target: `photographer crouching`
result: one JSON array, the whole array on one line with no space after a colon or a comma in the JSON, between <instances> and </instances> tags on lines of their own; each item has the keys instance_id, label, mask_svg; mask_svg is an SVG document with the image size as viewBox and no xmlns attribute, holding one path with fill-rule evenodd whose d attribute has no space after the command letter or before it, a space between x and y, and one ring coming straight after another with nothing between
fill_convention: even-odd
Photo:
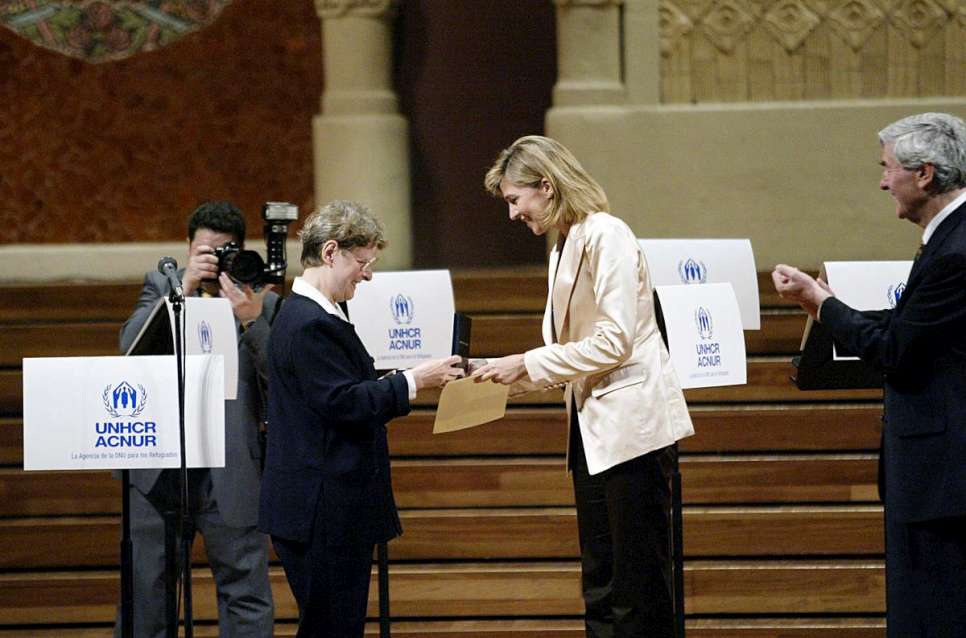
<instances>
[{"instance_id":1,"label":"photographer crouching","mask_svg":"<svg viewBox=\"0 0 966 638\"><path fill-rule=\"evenodd\" d=\"M280 301L269 282L284 281L284 240L288 222L296 218L298 209L290 205L267 204L265 212L269 260L267 267L257 253L243 250L247 227L241 211L229 202L215 201L202 203L188 219L188 265L180 274L184 296L222 296L230 301L238 333L238 378L237 399L225 401L225 467L188 470L189 509L193 527L187 534L201 532L216 585L220 636L236 638L265 638L273 635L273 602L268 573L268 538L256 530L262 453L260 434L265 399L263 394L269 329ZM178 469L130 470L130 491L134 578L134 634L140 638L162 638L165 634L165 545L163 512L177 511L179 502ZM157 303L172 291L167 279L159 272L148 272L135 309L121 329L120 345L123 353L133 342Z\"/></svg>"}]
</instances>

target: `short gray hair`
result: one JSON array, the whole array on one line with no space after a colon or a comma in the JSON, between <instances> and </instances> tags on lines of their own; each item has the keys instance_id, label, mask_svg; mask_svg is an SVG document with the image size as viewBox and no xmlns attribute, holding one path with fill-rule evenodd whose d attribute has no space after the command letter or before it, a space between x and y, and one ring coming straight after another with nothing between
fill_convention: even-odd
<instances>
[{"instance_id":1,"label":"short gray hair","mask_svg":"<svg viewBox=\"0 0 966 638\"><path fill-rule=\"evenodd\" d=\"M966 186L966 124L962 119L948 114L931 112L909 116L891 124L878 133L881 145L893 144L893 153L898 163L907 170L916 170L929 163L936 169L931 192L939 194Z\"/></svg>"},{"instance_id":2,"label":"short gray hair","mask_svg":"<svg viewBox=\"0 0 966 638\"><path fill-rule=\"evenodd\" d=\"M300 262L304 268L322 265L321 252L323 245L330 240L336 241L339 247L345 249L374 246L381 250L386 244L382 225L368 207L358 202L343 200L335 200L320 207L308 216L298 234L302 247Z\"/></svg>"}]
</instances>

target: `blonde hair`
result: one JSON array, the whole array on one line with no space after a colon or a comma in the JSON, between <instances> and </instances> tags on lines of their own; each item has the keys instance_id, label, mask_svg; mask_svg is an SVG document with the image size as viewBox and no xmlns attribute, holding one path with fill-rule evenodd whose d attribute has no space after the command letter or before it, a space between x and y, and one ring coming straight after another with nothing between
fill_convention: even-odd
<instances>
[{"instance_id":1,"label":"blonde hair","mask_svg":"<svg viewBox=\"0 0 966 638\"><path fill-rule=\"evenodd\" d=\"M542 136L532 135L519 138L500 153L497 159L486 174L484 181L485 189L496 197L502 197L500 185L504 178L515 186L538 188L545 178L552 188L553 195L541 219L536 220L545 230L562 225L569 226L579 222L592 212L609 211L609 204L604 190L586 171L570 151L554 139Z\"/></svg>"},{"instance_id":2,"label":"blonde hair","mask_svg":"<svg viewBox=\"0 0 966 638\"><path fill-rule=\"evenodd\" d=\"M368 207L361 203L344 200L335 200L320 207L307 217L298 235L302 245L300 262L305 268L322 265L321 256L322 247L327 241L334 240L343 249L374 246L381 250L386 244L382 225Z\"/></svg>"}]
</instances>

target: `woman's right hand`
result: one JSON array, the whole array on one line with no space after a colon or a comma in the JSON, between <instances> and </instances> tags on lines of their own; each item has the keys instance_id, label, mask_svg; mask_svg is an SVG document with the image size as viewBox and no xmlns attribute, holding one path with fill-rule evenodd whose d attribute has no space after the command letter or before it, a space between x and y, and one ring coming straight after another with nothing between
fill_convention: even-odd
<instances>
[{"instance_id":1,"label":"woman's right hand","mask_svg":"<svg viewBox=\"0 0 966 638\"><path fill-rule=\"evenodd\" d=\"M462 368L458 367L462 360L460 356L454 355L447 358L428 361L410 369L416 384L417 391L427 387L440 387L446 383L465 376Z\"/></svg>"}]
</instances>

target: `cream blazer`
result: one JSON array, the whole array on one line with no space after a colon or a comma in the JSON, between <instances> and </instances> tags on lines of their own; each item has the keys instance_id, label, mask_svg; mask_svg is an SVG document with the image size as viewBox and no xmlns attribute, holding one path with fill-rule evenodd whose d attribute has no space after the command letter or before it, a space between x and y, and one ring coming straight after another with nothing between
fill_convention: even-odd
<instances>
[{"instance_id":1,"label":"cream blazer","mask_svg":"<svg viewBox=\"0 0 966 638\"><path fill-rule=\"evenodd\" d=\"M605 212L596 212L571 227L561 255L556 248L550 256L548 298L543 323L544 346L525 352L525 364L531 382L539 388L566 383L565 398L568 411L577 408L582 439L590 474L596 474L625 461L666 446L694 433L684 397L655 319L653 293L645 258L632 231L623 221Z\"/></svg>"}]
</instances>

